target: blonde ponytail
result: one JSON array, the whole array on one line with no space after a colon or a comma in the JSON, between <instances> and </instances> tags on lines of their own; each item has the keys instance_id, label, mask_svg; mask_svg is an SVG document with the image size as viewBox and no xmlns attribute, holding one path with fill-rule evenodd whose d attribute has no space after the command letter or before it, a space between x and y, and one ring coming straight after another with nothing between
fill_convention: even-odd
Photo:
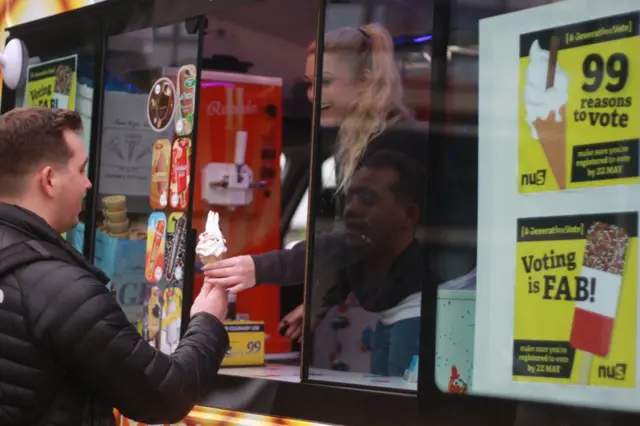
<instances>
[{"instance_id":1,"label":"blonde ponytail","mask_svg":"<svg viewBox=\"0 0 640 426\"><path fill-rule=\"evenodd\" d=\"M354 99L339 129L336 155L338 174L338 191L346 188L364 155L371 140L384 131L389 124L402 119L410 119L411 115L403 103L403 90L401 78L395 61L393 41L387 30L379 24L369 24L358 29L352 28L341 28L325 34L325 53L336 53L354 61L354 79L365 77L365 86L358 98ZM315 53L315 43L310 48L311 53Z\"/></svg>"}]
</instances>

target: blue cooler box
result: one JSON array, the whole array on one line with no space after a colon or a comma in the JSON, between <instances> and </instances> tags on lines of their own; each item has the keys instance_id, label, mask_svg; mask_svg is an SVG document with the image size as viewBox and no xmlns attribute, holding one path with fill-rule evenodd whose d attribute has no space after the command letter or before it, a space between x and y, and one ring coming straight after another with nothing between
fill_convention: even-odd
<instances>
[{"instance_id":1,"label":"blue cooler box","mask_svg":"<svg viewBox=\"0 0 640 426\"><path fill-rule=\"evenodd\" d=\"M144 271L146 252L146 240L127 240L115 238L99 230L96 233L94 265L107 274L111 279L109 286L115 294L117 300L123 308L143 306L144 298L146 282ZM73 240L69 242L78 250L82 252L84 240L85 224L80 222L73 231Z\"/></svg>"}]
</instances>

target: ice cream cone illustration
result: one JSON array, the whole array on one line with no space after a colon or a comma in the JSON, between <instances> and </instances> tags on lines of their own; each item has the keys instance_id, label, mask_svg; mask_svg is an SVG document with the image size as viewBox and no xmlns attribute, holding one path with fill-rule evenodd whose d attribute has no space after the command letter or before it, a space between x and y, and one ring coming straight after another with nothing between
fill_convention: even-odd
<instances>
[{"instance_id":1,"label":"ice cream cone illustration","mask_svg":"<svg viewBox=\"0 0 640 426\"><path fill-rule=\"evenodd\" d=\"M533 124L539 136L539 141L549 164L552 173L555 177L558 184L561 189L565 189L566 185L566 142L565 119L565 106L563 105L559 111L562 119L557 121L554 112L550 112L546 119L537 119Z\"/></svg>"},{"instance_id":2,"label":"ice cream cone illustration","mask_svg":"<svg viewBox=\"0 0 640 426\"><path fill-rule=\"evenodd\" d=\"M526 121L531 129L531 137L540 143L552 173L556 180L560 189L566 189L566 151L567 147L565 117L565 110L568 99L569 78L567 73L557 65L557 54L559 46L559 39L554 36L550 42L550 47L548 51L541 48L537 39L532 43L529 54L529 63L526 73L526 84L524 88L523 97L526 108Z\"/></svg>"}]
</instances>

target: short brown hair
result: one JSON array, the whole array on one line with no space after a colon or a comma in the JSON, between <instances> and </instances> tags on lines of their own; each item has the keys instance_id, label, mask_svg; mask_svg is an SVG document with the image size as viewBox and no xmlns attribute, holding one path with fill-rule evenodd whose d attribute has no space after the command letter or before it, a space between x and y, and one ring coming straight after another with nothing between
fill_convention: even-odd
<instances>
[{"instance_id":1,"label":"short brown hair","mask_svg":"<svg viewBox=\"0 0 640 426\"><path fill-rule=\"evenodd\" d=\"M21 193L27 176L41 166L46 165L66 165L72 153L64 138L63 132L67 130L78 131L82 130L82 121L78 113L63 109L52 109L37 107L16 108L0 116L0 195L9 195L14 196Z\"/></svg>"}]
</instances>

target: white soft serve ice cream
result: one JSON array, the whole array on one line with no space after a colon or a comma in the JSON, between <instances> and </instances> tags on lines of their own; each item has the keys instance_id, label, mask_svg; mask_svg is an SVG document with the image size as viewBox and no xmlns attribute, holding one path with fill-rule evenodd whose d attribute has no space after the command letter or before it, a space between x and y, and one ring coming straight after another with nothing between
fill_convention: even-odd
<instances>
[{"instance_id":1,"label":"white soft serve ice cream","mask_svg":"<svg viewBox=\"0 0 640 426\"><path fill-rule=\"evenodd\" d=\"M196 247L196 253L199 257L204 258L212 256L219 257L227 251L225 243L226 243L219 226L219 214L210 210L207 218L205 232L200 234L198 243Z\"/></svg>"},{"instance_id":2,"label":"white soft serve ice cream","mask_svg":"<svg viewBox=\"0 0 640 426\"><path fill-rule=\"evenodd\" d=\"M567 73L556 64L554 83L553 87L546 89L548 67L550 56L549 51L542 49L539 44L538 40L535 40L530 47L529 58L529 64L525 75L526 83L523 93L526 109L526 115L525 119L531 129L531 134L533 139L538 140L539 136L533 124L537 119L545 120L551 112L555 112L555 120L559 122L562 118L560 112L561 107L566 104L568 98L569 78Z\"/></svg>"}]
</instances>

